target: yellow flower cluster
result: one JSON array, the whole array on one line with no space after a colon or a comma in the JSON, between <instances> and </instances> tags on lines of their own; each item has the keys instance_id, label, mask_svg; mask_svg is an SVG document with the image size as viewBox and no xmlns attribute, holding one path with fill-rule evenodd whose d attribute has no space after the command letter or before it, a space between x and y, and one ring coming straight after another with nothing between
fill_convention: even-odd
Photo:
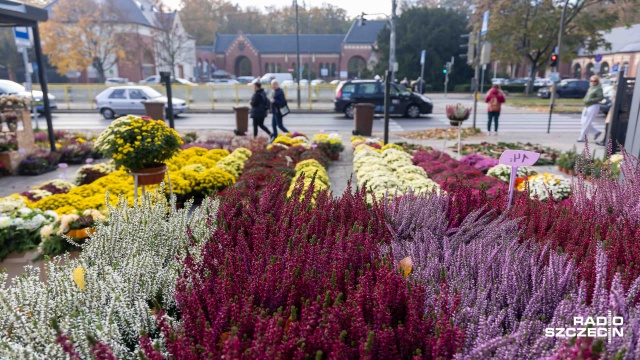
<instances>
[{"instance_id":1,"label":"yellow flower cluster","mask_svg":"<svg viewBox=\"0 0 640 360\"><path fill-rule=\"evenodd\" d=\"M381 148L384 144L383 142L376 138L368 138L360 136L352 136L350 140L351 140L351 142L352 148L356 149L359 145L364 144L369 144L369 145L373 144L377 144L381 146Z\"/></svg>"},{"instance_id":2,"label":"yellow flower cluster","mask_svg":"<svg viewBox=\"0 0 640 360\"><path fill-rule=\"evenodd\" d=\"M160 120L148 120L135 116L126 116L113 121L106 130L101 133L95 143L95 147L107 157L113 158L118 166L123 165L132 169L142 169L155 162L163 162L171 157L178 151L182 141L179 135L175 130L168 127Z\"/></svg>"},{"instance_id":3,"label":"yellow flower cluster","mask_svg":"<svg viewBox=\"0 0 640 360\"><path fill-rule=\"evenodd\" d=\"M242 171L244 164L252 154L250 150L242 148L237 149L231 154L226 150L217 149L211 150L195 147L180 152L167 162L173 191L176 195L207 195L235 183L237 176L225 169L232 169L236 174ZM131 204L134 200L133 177L126 171L121 169L103 177L90 184L74 187L66 194L58 194L47 197L36 202L32 202L20 197L29 207L55 211L58 215L73 214L81 214L85 211L95 209L106 211L105 194L109 190L109 202L113 204L117 203L118 195L122 195ZM150 186L147 190L152 190L156 186ZM168 185L165 190L169 192Z\"/></svg>"},{"instance_id":4,"label":"yellow flower cluster","mask_svg":"<svg viewBox=\"0 0 640 360\"><path fill-rule=\"evenodd\" d=\"M234 176L234 183L241 174L245 163L251 155L251 151L247 149L243 148L238 148L231 154L227 156L222 159L217 163L216 167L229 173Z\"/></svg>"},{"instance_id":5,"label":"yellow flower cluster","mask_svg":"<svg viewBox=\"0 0 640 360\"><path fill-rule=\"evenodd\" d=\"M292 196L299 178L303 176L303 188L302 197L304 197L312 183L314 184L314 193L312 197L314 199L316 198L319 192L329 189L331 185L325 168L317 161L313 159L307 159L309 160L304 160L296 164L295 169L296 173L293 179L287 194L288 198Z\"/></svg>"},{"instance_id":6,"label":"yellow flower cluster","mask_svg":"<svg viewBox=\"0 0 640 360\"><path fill-rule=\"evenodd\" d=\"M384 151L388 149L394 149L405 152L404 151L404 149L400 146L396 144L394 144L390 143L383 146L382 145L381 151Z\"/></svg>"}]
</instances>

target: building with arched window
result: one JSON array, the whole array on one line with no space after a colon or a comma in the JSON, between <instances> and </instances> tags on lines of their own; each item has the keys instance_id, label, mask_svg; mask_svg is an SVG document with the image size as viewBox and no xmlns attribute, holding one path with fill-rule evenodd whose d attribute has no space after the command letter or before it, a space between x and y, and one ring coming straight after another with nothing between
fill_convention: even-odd
<instances>
[{"instance_id":1,"label":"building with arched window","mask_svg":"<svg viewBox=\"0 0 640 360\"><path fill-rule=\"evenodd\" d=\"M327 80L352 78L361 76L367 70L373 70L380 57L377 45L377 39L379 34L386 25L388 21L378 20L370 20L363 26L358 26L357 22L353 23L347 34L300 34L300 52L304 78L319 78ZM296 73L296 35L286 35L246 34L240 32L236 34L217 34L211 53L217 68L238 76L260 76L268 72L287 72Z\"/></svg>"},{"instance_id":2,"label":"building with arched window","mask_svg":"<svg viewBox=\"0 0 640 360\"><path fill-rule=\"evenodd\" d=\"M605 41L611 44L611 49L601 48L592 53L581 50L578 55L573 61L571 67L573 76L577 78L585 79L594 74L602 76L608 76L613 74L616 69L620 72L624 73L626 77L635 77L640 65L640 24L636 24L629 27L620 27L614 28L609 32L603 34ZM595 59L597 54L602 55L598 71Z\"/></svg>"}]
</instances>

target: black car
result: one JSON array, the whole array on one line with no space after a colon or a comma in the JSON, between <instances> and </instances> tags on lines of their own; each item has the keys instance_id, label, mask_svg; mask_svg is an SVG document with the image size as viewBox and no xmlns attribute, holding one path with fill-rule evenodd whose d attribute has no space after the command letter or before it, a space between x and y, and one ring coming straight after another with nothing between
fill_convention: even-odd
<instances>
[{"instance_id":1,"label":"black car","mask_svg":"<svg viewBox=\"0 0 640 360\"><path fill-rule=\"evenodd\" d=\"M583 98L586 94L589 87L589 83L587 80L568 79L560 81L557 86L556 98ZM541 98L550 98L551 91L551 87L543 87L538 90L537 96Z\"/></svg>"},{"instance_id":2,"label":"black car","mask_svg":"<svg viewBox=\"0 0 640 360\"><path fill-rule=\"evenodd\" d=\"M375 105L375 113L384 113L384 83L376 80L354 80L344 82L339 85L336 91L336 97L334 101L335 111L339 113L344 113L347 118L354 118L354 104L363 103L370 103ZM391 84L390 105L390 113L394 115L400 115L412 118L416 118L423 114L428 114L432 113L433 107L432 100L423 95L409 91L400 85L396 84Z\"/></svg>"}]
</instances>

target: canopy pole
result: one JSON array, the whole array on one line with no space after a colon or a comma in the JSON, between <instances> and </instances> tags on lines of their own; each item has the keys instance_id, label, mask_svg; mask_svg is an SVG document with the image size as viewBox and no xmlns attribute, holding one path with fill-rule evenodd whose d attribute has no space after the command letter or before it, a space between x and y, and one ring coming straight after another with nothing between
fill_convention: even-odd
<instances>
[{"instance_id":1,"label":"canopy pole","mask_svg":"<svg viewBox=\"0 0 640 360\"><path fill-rule=\"evenodd\" d=\"M49 142L51 151L53 152L57 151L55 144L55 139L49 98L48 97L48 90L45 66L43 59L38 23L37 22L31 27L33 28L34 46L36 59L38 67L38 75L42 92L43 92L44 112L46 119Z\"/></svg>"}]
</instances>

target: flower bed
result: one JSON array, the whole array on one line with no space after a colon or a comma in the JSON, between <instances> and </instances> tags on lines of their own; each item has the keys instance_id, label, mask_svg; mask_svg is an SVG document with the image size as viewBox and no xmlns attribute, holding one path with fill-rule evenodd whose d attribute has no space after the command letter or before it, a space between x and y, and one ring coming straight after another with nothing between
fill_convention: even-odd
<instances>
[{"instance_id":1,"label":"flower bed","mask_svg":"<svg viewBox=\"0 0 640 360\"><path fill-rule=\"evenodd\" d=\"M446 154L436 150L431 149L415 151L412 159L413 163L425 170L429 177L448 191L454 187L459 185L461 181L467 186L478 192L485 192L491 196L495 196L499 194L507 192L507 186L499 180L485 175L483 172L452 158Z\"/></svg>"},{"instance_id":2,"label":"flower bed","mask_svg":"<svg viewBox=\"0 0 640 360\"><path fill-rule=\"evenodd\" d=\"M561 202L533 200L527 194L515 193L515 203L507 212L505 197L488 198L466 186L466 179L442 192L371 202L364 188L335 199L322 192L287 197L292 184L280 176L259 190L252 186L245 195L238 186L229 188L218 212L210 199L190 218L188 209L177 211L160 196L158 202L144 201L133 207L110 208L110 223L99 224L79 259L48 266L49 281L42 283L34 269L8 287L0 287L0 358L93 358L140 358L141 351L149 359L264 358L328 358L439 359L640 358L638 342L640 317L640 215L637 198L640 193L640 165L637 158L624 154L621 182L604 175L588 185L578 176L569 199ZM605 339L547 337L545 328L574 327L574 317L610 316L623 318L622 334L605 343ZM394 145L380 151L363 145L357 152L402 167L406 158ZM414 152L413 162L461 167L434 151ZM251 163L274 153L279 162L284 151L305 151L304 146L278 147L254 153L243 169L245 177ZM0 210L20 209L20 197L0 204ZM299 180L293 194L304 192L304 182Z\"/></svg>"},{"instance_id":3,"label":"flower bed","mask_svg":"<svg viewBox=\"0 0 640 360\"><path fill-rule=\"evenodd\" d=\"M526 150L540 153L541 155L535 165L551 165L555 164L558 157L560 156L561 152L557 150L537 144L525 143L512 143L498 142L497 144L485 142L477 144L462 144L462 155L477 154L493 158L499 158L502 153L506 150ZM457 145L450 147L454 152L457 152Z\"/></svg>"}]
</instances>

